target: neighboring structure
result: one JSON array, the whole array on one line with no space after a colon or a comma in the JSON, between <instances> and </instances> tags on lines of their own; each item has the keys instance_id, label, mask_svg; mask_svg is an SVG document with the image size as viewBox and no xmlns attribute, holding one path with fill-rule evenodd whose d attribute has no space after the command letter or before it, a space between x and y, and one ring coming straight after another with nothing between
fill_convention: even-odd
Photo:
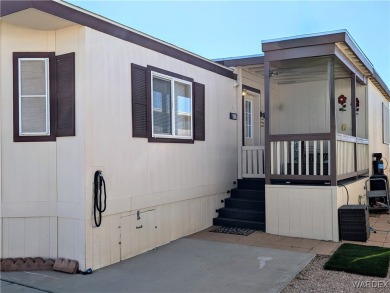
<instances>
[{"instance_id":1,"label":"neighboring structure","mask_svg":"<svg viewBox=\"0 0 390 293\"><path fill-rule=\"evenodd\" d=\"M266 232L277 234L338 241L337 207L346 202L345 189L336 186L341 180L352 179L348 185L350 203L357 202L365 180L357 177L370 173L370 161L372 152L381 152L389 159L388 142L388 119L382 122L382 113L388 113L389 90L346 32L262 43L265 55L219 60L221 65L61 1L0 1L0 141L1 257L65 257L78 260L82 269L89 267L96 269L125 259L208 227L237 179L266 177ZM101 169L107 185L107 207L100 227L95 227L93 216L94 172ZM231 119L234 113L238 114L238 120ZM300 185L285 185L289 182Z\"/></svg>"}]
</instances>

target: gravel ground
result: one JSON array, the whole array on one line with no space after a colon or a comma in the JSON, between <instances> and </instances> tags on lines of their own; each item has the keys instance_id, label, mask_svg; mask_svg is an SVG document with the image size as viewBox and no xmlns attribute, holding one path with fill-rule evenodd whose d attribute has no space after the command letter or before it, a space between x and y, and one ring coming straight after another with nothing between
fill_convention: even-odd
<instances>
[{"instance_id":1,"label":"gravel ground","mask_svg":"<svg viewBox=\"0 0 390 293\"><path fill-rule=\"evenodd\" d=\"M323 267L326 262L329 258L329 256L320 256L318 255L285 287L282 293L299 292L361 292L390 293L390 272L386 278L370 277L335 271L324 270Z\"/></svg>"}]
</instances>

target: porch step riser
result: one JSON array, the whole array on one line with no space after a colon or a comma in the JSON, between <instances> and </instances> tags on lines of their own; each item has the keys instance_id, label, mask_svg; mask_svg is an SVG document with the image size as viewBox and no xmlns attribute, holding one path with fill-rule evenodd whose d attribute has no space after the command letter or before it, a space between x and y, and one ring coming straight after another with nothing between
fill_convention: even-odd
<instances>
[{"instance_id":1,"label":"porch step riser","mask_svg":"<svg viewBox=\"0 0 390 293\"><path fill-rule=\"evenodd\" d=\"M226 199L225 200L225 207L230 208L241 209L245 209L257 211L264 211L265 209L265 202L263 201L251 201L234 198L228 198Z\"/></svg>"},{"instance_id":2,"label":"porch step riser","mask_svg":"<svg viewBox=\"0 0 390 293\"><path fill-rule=\"evenodd\" d=\"M264 231L265 231L265 223L259 222L230 219L220 218L214 218L213 221L213 225L219 226L234 227L249 229Z\"/></svg>"},{"instance_id":3,"label":"porch step riser","mask_svg":"<svg viewBox=\"0 0 390 293\"><path fill-rule=\"evenodd\" d=\"M237 187L241 189L261 190L265 190L265 179L238 179L238 185Z\"/></svg>"},{"instance_id":4,"label":"porch step riser","mask_svg":"<svg viewBox=\"0 0 390 293\"><path fill-rule=\"evenodd\" d=\"M231 189L231 197L234 198L249 199L256 200L260 200L264 201L265 197L265 191L259 190L240 189L235 188L237 189Z\"/></svg>"},{"instance_id":5,"label":"porch step riser","mask_svg":"<svg viewBox=\"0 0 390 293\"><path fill-rule=\"evenodd\" d=\"M258 221L263 222L265 221L265 217L264 213L260 212L256 212L247 210L233 210L225 208L223 208L219 210L219 217L223 218L236 219L254 221Z\"/></svg>"}]
</instances>

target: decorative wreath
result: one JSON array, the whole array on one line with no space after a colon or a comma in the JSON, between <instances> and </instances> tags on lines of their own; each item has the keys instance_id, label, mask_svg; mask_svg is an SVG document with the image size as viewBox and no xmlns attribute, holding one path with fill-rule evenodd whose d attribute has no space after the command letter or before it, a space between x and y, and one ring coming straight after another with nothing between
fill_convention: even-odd
<instances>
[{"instance_id":1,"label":"decorative wreath","mask_svg":"<svg viewBox=\"0 0 390 293\"><path fill-rule=\"evenodd\" d=\"M343 94L339 96L338 99L338 103L342 106L339 109L339 111L343 111L342 112L346 111L346 106L347 96L346 98Z\"/></svg>"},{"instance_id":2,"label":"decorative wreath","mask_svg":"<svg viewBox=\"0 0 390 293\"><path fill-rule=\"evenodd\" d=\"M356 99L356 113L359 111L360 103L359 99L357 97Z\"/></svg>"}]
</instances>

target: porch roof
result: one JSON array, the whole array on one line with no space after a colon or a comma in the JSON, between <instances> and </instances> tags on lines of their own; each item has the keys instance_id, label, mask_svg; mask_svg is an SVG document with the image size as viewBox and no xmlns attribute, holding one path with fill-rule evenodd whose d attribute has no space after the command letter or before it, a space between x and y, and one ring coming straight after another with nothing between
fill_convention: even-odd
<instances>
[{"instance_id":1,"label":"porch roof","mask_svg":"<svg viewBox=\"0 0 390 293\"><path fill-rule=\"evenodd\" d=\"M353 39L347 30L339 30L341 31L319 33L310 35L305 35L287 38L262 41L262 49L265 54L264 61L278 60L287 58L300 58L325 55L332 51L350 70L358 75L363 74L366 78L370 79L387 99L390 100L390 90L381 78L368 58Z\"/></svg>"},{"instance_id":2,"label":"porch roof","mask_svg":"<svg viewBox=\"0 0 390 293\"><path fill-rule=\"evenodd\" d=\"M361 81L365 83L367 78L377 87L386 98L390 101L390 89L376 71L373 65L346 30L341 31L320 33L316 34L297 36L287 38L268 40L262 41L262 49L265 54L215 59L214 61L228 67L235 67L240 66L245 67L255 72L263 69L264 62L269 61L284 60L319 56L336 55L341 62L352 72L354 72Z\"/></svg>"},{"instance_id":3,"label":"porch roof","mask_svg":"<svg viewBox=\"0 0 390 293\"><path fill-rule=\"evenodd\" d=\"M263 64L264 62L264 54L259 54L257 55L251 55L245 56L233 57L214 59L213 61L217 63L221 64L227 67L245 66L252 65L256 65Z\"/></svg>"}]
</instances>

